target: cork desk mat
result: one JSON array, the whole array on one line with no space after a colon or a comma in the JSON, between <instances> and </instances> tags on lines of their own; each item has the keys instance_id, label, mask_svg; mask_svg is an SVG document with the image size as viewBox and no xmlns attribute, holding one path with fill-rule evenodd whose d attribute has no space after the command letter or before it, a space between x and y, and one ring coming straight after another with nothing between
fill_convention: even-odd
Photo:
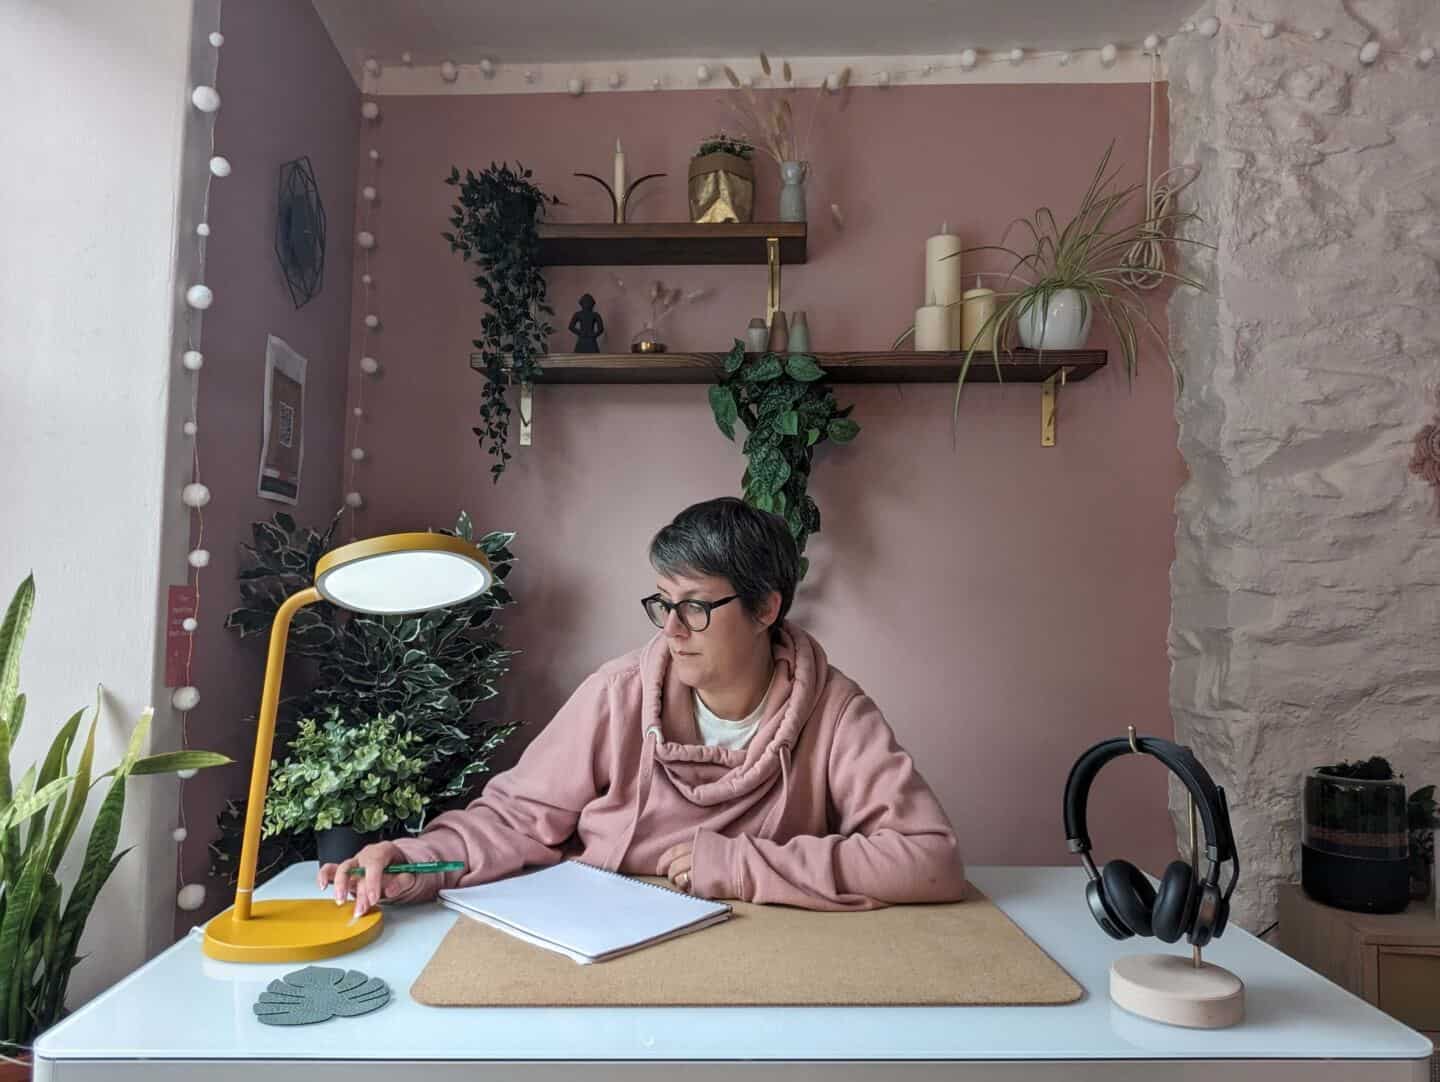
<instances>
[{"instance_id":1,"label":"cork desk mat","mask_svg":"<svg viewBox=\"0 0 1440 1082\"><path fill-rule=\"evenodd\" d=\"M820 913L784 907L736 903L729 921L601 963L583 965L461 915L410 989L413 999L430 1006L513 1007L590 1006L861 1006L1054 1005L1077 1001L1080 986L988 898L971 886L971 899L955 904L901 906L862 912Z\"/></svg>"}]
</instances>

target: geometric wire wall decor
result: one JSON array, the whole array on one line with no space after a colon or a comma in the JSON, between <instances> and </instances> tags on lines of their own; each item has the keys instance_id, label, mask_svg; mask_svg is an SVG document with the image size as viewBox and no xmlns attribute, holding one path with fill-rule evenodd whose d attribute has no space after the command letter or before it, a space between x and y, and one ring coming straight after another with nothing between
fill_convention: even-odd
<instances>
[{"instance_id":1,"label":"geometric wire wall decor","mask_svg":"<svg viewBox=\"0 0 1440 1082\"><path fill-rule=\"evenodd\" d=\"M295 307L300 308L320 292L323 281L326 227L325 213L310 161L306 155L281 165L279 173L275 250Z\"/></svg>"}]
</instances>

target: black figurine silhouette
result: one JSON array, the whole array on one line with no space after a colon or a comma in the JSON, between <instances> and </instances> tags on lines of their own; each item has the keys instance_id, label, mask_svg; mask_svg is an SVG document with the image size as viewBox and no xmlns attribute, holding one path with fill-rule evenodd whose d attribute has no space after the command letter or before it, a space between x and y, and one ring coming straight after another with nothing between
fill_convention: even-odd
<instances>
[{"instance_id":1,"label":"black figurine silhouette","mask_svg":"<svg viewBox=\"0 0 1440 1082\"><path fill-rule=\"evenodd\" d=\"M593 296L587 293L582 296L579 301L581 308L573 315L568 328L569 332L577 336L574 353L599 353L598 338L604 331L603 319L594 308L595 302Z\"/></svg>"}]
</instances>

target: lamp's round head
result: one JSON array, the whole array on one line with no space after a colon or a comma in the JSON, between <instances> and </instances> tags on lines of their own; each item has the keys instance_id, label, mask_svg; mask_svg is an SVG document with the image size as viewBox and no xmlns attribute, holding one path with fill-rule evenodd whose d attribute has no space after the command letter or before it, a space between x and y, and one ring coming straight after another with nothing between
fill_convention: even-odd
<instances>
[{"instance_id":1,"label":"lamp's round head","mask_svg":"<svg viewBox=\"0 0 1440 1082\"><path fill-rule=\"evenodd\" d=\"M444 534L415 532L386 535L349 543L333 550L318 560L315 587L325 600L351 611L380 616L424 611L467 602L492 587L495 577L483 551L470 541Z\"/></svg>"}]
</instances>

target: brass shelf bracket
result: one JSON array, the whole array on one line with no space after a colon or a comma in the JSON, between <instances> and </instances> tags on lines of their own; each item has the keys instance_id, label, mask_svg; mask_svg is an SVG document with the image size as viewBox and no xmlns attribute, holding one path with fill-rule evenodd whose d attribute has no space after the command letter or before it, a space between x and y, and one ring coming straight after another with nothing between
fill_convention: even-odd
<instances>
[{"instance_id":1,"label":"brass shelf bracket","mask_svg":"<svg viewBox=\"0 0 1440 1082\"><path fill-rule=\"evenodd\" d=\"M1042 382L1042 437L1041 442L1043 447L1055 447L1058 406L1058 392L1065 384L1067 375L1072 369L1068 366L1063 366L1053 375Z\"/></svg>"},{"instance_id":2,"label":"brass shelf bracket","mask_svg":"<svg viewBox=\"0 0 1440 1082\"><path fill-rule=\"evenodd\" d=\"M766 237L768 279L766 314L766 324L770 325L776 312L780 309L781 289L781 273L780 242L778 237Z\"/></svg>"}]
</instances>

